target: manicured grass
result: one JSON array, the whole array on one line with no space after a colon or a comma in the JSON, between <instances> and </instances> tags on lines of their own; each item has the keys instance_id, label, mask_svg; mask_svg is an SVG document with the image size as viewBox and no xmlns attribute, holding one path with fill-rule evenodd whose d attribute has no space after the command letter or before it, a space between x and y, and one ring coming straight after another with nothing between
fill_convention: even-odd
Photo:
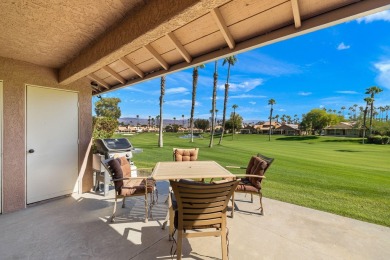
<instances>
[{"instance_id":1,"label":"manicured grass","mask_svg":"<svg viewBox=\"0 0 390 260\"><path fill-rule=\"evenodd\" d=\"M233 165L246 166L250 156L259 152L270 157L274 157L275 161L267 172L263 187L263 193L266 197L300 205L390 227L390 145L381 145L361 144L359 139L338 137L301 137L273 136L270 143L267 135L236 135L233 141L231 135L225 136L222 145L218 145L218 137L214 141L214 147L209 149L209 135L204 135L205 139L195 139L193 144L187 139L178 138L183 134L164 133L164 148L157 148L158 136L154 133L143 133L128 137L134 146L144 149L143 153L134 155L133 159L138 167L153 167L157 161L172 161L172 147L200 147L199 160L214 160L223 165ZM244 173L240 170L230 170L234 173Z\"/></svg>"}]
</instances>

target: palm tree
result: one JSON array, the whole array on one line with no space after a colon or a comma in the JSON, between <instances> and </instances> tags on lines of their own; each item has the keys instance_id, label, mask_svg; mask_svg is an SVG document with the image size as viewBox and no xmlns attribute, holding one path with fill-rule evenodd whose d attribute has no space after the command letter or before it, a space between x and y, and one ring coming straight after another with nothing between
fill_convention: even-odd
<instances>
[{"instance_id":1,"label":"palm tree","mask_svg":"<svg viewBox=\"0 0 390 260\"><path fill-rule=\"evenodd\" d=\"M357 116L357 109L358 105L356 104L353 105L354 109L354 119L356 122Z\"/></svg>"},{"instance_id":2,"label":"palm tree","mask_svg":"<svg viewBox=\"0 0 390 260\"><path fill-rule=\"evenodd\" d=\"M384 112L386 111L385 107L380 106L379 109L379 110L381 114L380 117L382 122L383 120L384 122Z\"/></svg>"},{"instance_id":3,"label":"palm tree","mask_svg":"<svg viewBox=\"0 0 390 260\"><path fill-rule=\"evenodd\" d=\"M342 106L341 109L343 117L345 116L344 114L344 110L347 108L344 106Z\"/></svg>"},{"instance_id":4,"label":"palm tree","mask_svg":"<svg viewBox=\"0 0 390 260\"><path fill-rule=\"evenodd\" d=\"M274 119L275 118L277 123L278 123L279 115L277 115L279 114L275 115Z\"/></svg>"},{"instance_id":5,"label":"palm tree","mask_svg":"<svg viewBox=\"0 0 390 260\"><path fill-rule=\"evenodd\" d=\"M367 127L366 126L366 119L369 105L373 102L373 98L367 97L365 98L364 99L365 103L366 101L366 106L364 111L363 120L363 138L362 143L364 144L365 135Z\"/></svg>"},{"instance_id":6,"label":"palm tree","mask_svg":"<svg viewBox=\"0 0 390 260\"><path fill-rule=\"evenodd\" d=\"M370 96L372 100L371 105L370 103L371 108L370 113L370 127L369 132L371 136L372 132L372 123L374 108L374 101L375 94L377 94L383 91L384 90L376 86L373 86L367 89L366 90L365 94L369 94L372 96Z\"/></svg>"},{"instance_id":7,"label":"palm tree","mask_svg":"<svg viewBox=\"0 0 390 260\"><path fill-rule=\"evenodd\" d=\"M216 114L215 118L215 122L217 122L217 117L219 110L217 109L215 109L215 114Z\"/></svg>"},{"instance_id":8,"label":"palm tree","mask_svg":"<svg viewBox=\"0 0 390 260\"><path fill-rule=\"evenodd\" d=\"M158 146L162 148L163 146L163 107L165 91L165 76L162 76L161 78L160 89L161 87L160 100L160 107L159 124L159 137Z\"/></svg>"},{"instance_id":9,"label":"palm tree","mask_svg":"<svg viewBox=\"0 0 390 260\"><path fill-rule=\"evenodd\" d=\"M271 122L273 109L273 105L277 102L273 99L271 99L267 102L269 103L267 104L271 106L270 110L269 123L269 141L271 141L271 128L272 130Z\"/></svg>"},{"instance_id":10,"label":"palm tree","mask_svg":"<svg viewBox=\"0 0 390 260\"><path fill-rule=\"evenodd\" d=\"M217 89L218 77L217 68L218 62L216 59L215 64L215 65L213 77L214 81L213 82L213 87L212 106L212 117L210 141L209 146L210 148L213 147L213 138L215 131L216 116L215 116L218 111L216 108L216 103Z\"/></svg>"},{"instance_id":11,"label":"palm tree","mask_svg":"<svg viewBox=\"0 0 390 260\"><path fill-rule=\"evenodd\" d=\"M137 129L139 126L139 115L136 115L137 119Z\"/></svg>"},{"instance_id":12,"label":"palm tree","mask_svg":"<svg viewBox=\"0 0 390 260\"><path fill-rule=\"evenodd\" d=\"M159 122L160 122L159 118L160 120L160 116L158 115L156 115L156 121L156 126L160 126L158 125L157 124Z\"/></svg>"},{"instance_id":13,"label":"palm tree","mask_svg":"<svg viewBox=\"0 0 390 260\"><path fill-rule=\"evenodd\" d=\"M299 119L297 114L294 114L294 123L297 124L299 120Z\"/></svg>"},{"instance_id":14,"label":"palm tree","mask_svg":"<svg viewBox=\"0 0 390 260\"><path fill-rule=\"evenodd\" d=\"M150 128L151 122L151 116L149 116L148 121L148 128Z\"/></svg>"},{"instance_id":15,"label":"palm tree","mask_svg":"<svg viewBox=\"0 0 390 260\"><path fill-rule=\"evenodd\" d=\"M174 123L175 126L176 124L176 117L173 117Z\"/></svg>"},{"instance_id":16,"label":"palm tree","mask_svg":"<svg viewBox=\"0 0 390 260\"><path fill-rule=\"evenodd\" d=\"M223 137L223 136L225 129L226 116L226 112L228 97L229 83L230 71L230 67L235 65L236 61L237 63L237 59L234 55L228 57L223 60L223 64L222 65L228 64L228 68L227 79L225 85L224 105L223 112L222 126L222 130L219 142L219 144L221 144Z\"/></svg>"},{"instance_id":17,"label":"palm tree","mask_svg":"<svg viewBox=\"0 0 390 260\"><path fill-rule=\"evenodd\" d=\"M385 119L387 123L388 120L388 111L390 110L390 106L388 105L385 107L386 111L386 116Z\"/></svg>"},{"instance_id":18,"label":"palm tree","mask_svg":"<svg viewBox=\"0 0 390 260\"><path fill-rule=\"evenodd\" d=\"M238 105L235 104L232 106L233 110L233 126L232 141L234 139L235 127L235 109L238 108Z\"/></svg>"},{"instance_id":19,"label":"palm tree","mask_svg":"<svg viewBox=\"0 0 390 260\"><path fill-rule=\"evenodd\" d=\"M291 124L291 116L287 115L286 117L287 119L287 123L290 124Z\"/></svg>"},{"instance_id":20,"label":"palm tree","mask_svg":"<svg viewBox=\"0 0 390 260\"><path fill-rule=\"evenodd\" d=\"M182 120L183 124L182 126L184 129L184 114L182 114Z\"/></svg>"},{"instance_id":21,"label":"palm tree","mask_svg":"<svg viewBox=\"0 0 390 260\"><path fill-rule=\"evenodd\" d=\"M284 113L281 117L282 123L285 123L286 121L286 116Z\"/></svg>"},{"instance_id":22,"label":"palm tree","mask_svg":"<svg viewBox=\"0 0 390 260\"><path fill-rule=\"evenodd\" d=\"M196 98L196 94L198 78L199 74L198 73L198 68L205 68L205 66L206 65L202 64L198 66L195 66L193 69L193 81L192 98L192 102L190 119L191 135L191 142L194 142L193 136L194 120L194 113Z\"/></svg>"}]
</instances>

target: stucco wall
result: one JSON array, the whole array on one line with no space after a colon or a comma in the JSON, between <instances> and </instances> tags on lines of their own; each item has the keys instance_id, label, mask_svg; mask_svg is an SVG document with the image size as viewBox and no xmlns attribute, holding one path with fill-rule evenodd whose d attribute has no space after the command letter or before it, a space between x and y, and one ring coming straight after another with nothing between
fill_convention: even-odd
<instances>
[{"instance_id":1,"label":"stucco wall","mask_svg":"<svg viewBox=\"0 0 390 260\"><path fill-rule=\"evenodd\" d=\"M3 212L9 212L24 208L26 203L25 192L26 183L25 179L26 159L25 110L25 98L26 84L77 91L79 94L79 130L79 137L80 141L79 148L79 173L84 175L83 179L82 192L89 191L92 185L91 158L85 158L90 141L92 133L91 106L91 90L85 81L78 81L67 86L62 86L57 83L57 71L52 69L38 66L28 63L0 57L0 80L3 80L3 169L3 183L2 187L3 191ZM80 172L80 169L86 159L87 165L85 172Z\"/></svg>"}]
</instances>

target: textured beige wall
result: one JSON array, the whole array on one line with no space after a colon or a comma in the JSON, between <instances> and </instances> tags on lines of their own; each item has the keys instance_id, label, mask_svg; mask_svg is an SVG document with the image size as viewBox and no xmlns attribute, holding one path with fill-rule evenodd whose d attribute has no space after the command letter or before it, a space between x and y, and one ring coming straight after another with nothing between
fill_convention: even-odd
<instances>
[{"instance_id":1,"label":"textured beige wall","mask_svg":"<svg viewBox=\"0 0 390 260\"><path fill-rule=\"evenodd\" d=\"M26 160L25 133L25 93L27 84L78 91L80 108L79 109L79 136L80 140L79 149L79 168L85 159L85 154L89 154L87 150L92 134L91 105L91 88L83 81L79 81L67 86L57 84L57 71L49 68L42 67L28 63L0 57L0 79L3 80L3 115L3 178L3 212L11 212L25 207L25 188L26 184L25 179ZM91 159L87 158L88 162L86 170L83 179L83 192L91 190L92 182Z\"/></svg>"}]
</instances>

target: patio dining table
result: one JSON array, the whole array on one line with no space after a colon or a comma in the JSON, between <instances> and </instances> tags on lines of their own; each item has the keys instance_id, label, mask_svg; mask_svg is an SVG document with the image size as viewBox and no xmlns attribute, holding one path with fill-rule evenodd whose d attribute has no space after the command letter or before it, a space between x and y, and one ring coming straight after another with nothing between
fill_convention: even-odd
<instances>
[{"instance_id":1,"label":"patio dining table","mask_svg":"<svg viewBox=\"0 0 390 260\"><path fill-rule=\"evenodd\" d=\"M188 179L195 179L218 178L222 178L235 177L232 173L214 161L185 161L183 162L158 162L154 168L151 177L155 180L165 180Z\"/></svg>"},{"instance_id":2,"label":"patio dining table","mask_svg":"<svg viewBox=\"0 0 390 260\"><path fill-rule=\"evenodd\" d=\"M158 162L154 168L151 176L155 181L162 180L194 179L219 178L231 178L235 176L235 175L214 161L186 161L182 162ZM169 218L169 213L168 214L162 226L162 229L166 229L165 228L169 219L170 221L169 234L169 239L173 238L172 237L173 231L173 218ZM169 210L172 214L171 192L169 192L168 199Z\"/></svg>"}]
</instances>

